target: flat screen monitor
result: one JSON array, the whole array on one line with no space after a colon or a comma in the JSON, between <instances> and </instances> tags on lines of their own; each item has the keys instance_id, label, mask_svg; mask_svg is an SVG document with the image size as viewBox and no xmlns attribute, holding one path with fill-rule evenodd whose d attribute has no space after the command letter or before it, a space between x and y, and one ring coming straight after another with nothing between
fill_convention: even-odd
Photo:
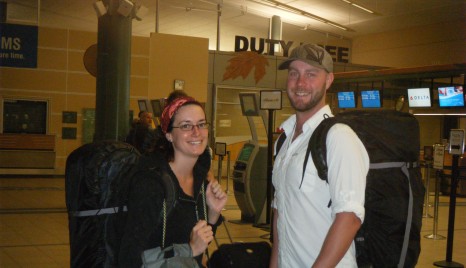
<instances>
[{"instance_id":1,"label":"flat screen monitor","mask_svg":"<svg viewBox=\"0 0 466 268\"><path fill-rule=\"evenodd\" d=\"M368 90L366 91L361 91L361 95L362 105L363 108L380 108L381 106L380 90Z\"/></svg>"},{"instance_id":2,"label":"flat screen monitor","mask_svg":"<svg viewBox=\"0 0 466 268\"><path fill-rule=\"evenodd\" d=\"M408 100L409 106L410 108L417 107L431 107L431 98L430 89L428 88L411 88L413 89L408 89Z\"/></svg>"},{"instance_id":3,"label":"flat screen monitor","mask_svg":"<svg viewBox=\"0 0 466 268\"><path fill-rule=\"evenodd\" d=\"M156 117L161 117L162 113L162 108L161 101L158 99L153 99L155 100L151 100L151 104L153 111L153 115Z\"/></svg>"},{"instance_id":4,"label":"flat screen monitor","mask_svg":"<svg viewBox=\"0 0 466 268\"><path fill-rule=\"evenodd\" d=\"M237 160L240 161L247 162L249 159L255 146L253 144L247 143L245 143L239 155Z\"/></svg>"},{"instance_id":5,"label":"flat screen monitor","mask_svg":"<svg viewBox=\"0 0 466 268\"><path fill-rule=\"evenodd\" d=\"M338 92L338 107L341 108L356 108L356 106L355 95L353 91L350 91L346 92Z\"/></svg>"},{"instance_id":6,"label":"flat screen monitor","mask_svg":"<svg viewBox=\"0 0 466 268\"><path fill-rule=\"evenodd\" d=\"M256 95L253 93L241 93L239 94L240 100L240 102L242 110L242 114L245 116L258 116L259 112L256 100Z\"/></svg>"},{"instance_id":7,"label":"flat screen monitor","mask_svg":"<svg viewBox=\"0 0 466 268\"><path fill-rule=\"evenodd\" d=\"M138 100L138 106L140 111L149 111L148 106L148 102L145 100Z\"/></svg>"},{"instance_id":8,"label":"flat screen monitor","mask_svg":"<svg viewBox=\"0 0 466 268\"><path fill-rule=\"evenodd\" d=\"M439 107L464 107L465 102L465 98L463 88L462 86L451 86L447 87L439 87L438 90L439 103Z\"/></svg>"},{"instance_id":9,"label":"flat screen monitor","mask_svg":"<svg viewBox=\"0 0 466 268\"><path fill-rule=\"evenodd\" d=\"M8 99L3 99L3 133L14 133L37 134L47 134L48 116L48 101L44 100L30 100ZM0 120L0 124L2 124L2 120Z\"/></svg>"}]
</instances>

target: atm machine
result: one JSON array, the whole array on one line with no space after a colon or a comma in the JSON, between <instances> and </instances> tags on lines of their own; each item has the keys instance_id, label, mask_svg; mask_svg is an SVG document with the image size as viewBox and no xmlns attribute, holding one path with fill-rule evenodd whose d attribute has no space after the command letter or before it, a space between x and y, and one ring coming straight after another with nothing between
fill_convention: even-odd
<instances>
[{"instance_id":1,"label":"atm machine","mask_svg":"<svg viewBox=\"0 0 466 268\"><path fill-rule=\"evenodd\" d=\"M265 207L266 203L267 187L267 144L259 144L255 125L252 116L259 116L259 109L257 109L256 95L253 93L240 93L240 99L243 115L247 116L253 139L245 143L236 160L233 171L233 185L235 198L241 211L241 221L247 222L251 222L257 225L266 221L266 211Z\"/></svg>"},{"instance_id":2,"label":"atm machine","mask_svg":"<svg viewBox=\"0 0 466 268\"><path fill-rule=\"evenodd\" d=\"M236 160L233 172L233 182L234 194L238 205L241 211L241 220L247 222L253 222L254 224L263 223L265 220L265 206L267 190L267 146L258 144L257 142L251 141L245 143Z\"/></svg>"}]
</instances>

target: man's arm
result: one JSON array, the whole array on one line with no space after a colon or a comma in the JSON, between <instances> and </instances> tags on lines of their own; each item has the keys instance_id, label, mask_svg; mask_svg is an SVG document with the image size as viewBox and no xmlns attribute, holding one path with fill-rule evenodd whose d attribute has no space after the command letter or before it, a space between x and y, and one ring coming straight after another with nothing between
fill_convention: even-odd
<instances>
[{"instance_id":1,"label":"man's arm","mask_svg":"<svg viewBox=\"0 0 466 268\"><path fill-rule=\"evenodd\" d=\"M334 221L328 232L318 257L312 267L315 268L322 267L326 268L331 267L335 267L340 261L348 250L355 236L361 225L360 219L352 212L340 212L342 213L337 213Z\"/></svg>"},{"instance_id":2,"label":"man's arm","mask_svg":"<svg viewBox=\"0 0 466 268\"><path fill-rule=\"evenodd\" d=\"M278 245L279 241L278 236L277 227L278 210L274 208L273 211L272 231L273 235L273 239L271 256L269 266L269 268L277 268L278 266Z\"/></svg>"}]
</instances>

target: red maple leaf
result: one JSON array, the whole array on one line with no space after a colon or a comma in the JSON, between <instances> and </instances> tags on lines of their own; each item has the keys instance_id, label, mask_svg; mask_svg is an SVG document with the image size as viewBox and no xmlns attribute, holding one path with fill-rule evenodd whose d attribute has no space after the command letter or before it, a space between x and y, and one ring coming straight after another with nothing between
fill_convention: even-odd
<instances>
[{"instance_id":1,"label":"red maple leaf","mask_svg":"<svg viewBox=\"0 0 466 268\"><path fill-rule=\"evenodd\" d=\"M253 68L255 68L254 76L256 84L263 78L266 72L265 67L269 65L267 59L262 55L256 52L248 51L235 53L237 55L229 60L230 64L227 67L223 76L223 81L230 79L234 79L240 76L244 79L249 75Z\"/></svg>"}]
</instances>

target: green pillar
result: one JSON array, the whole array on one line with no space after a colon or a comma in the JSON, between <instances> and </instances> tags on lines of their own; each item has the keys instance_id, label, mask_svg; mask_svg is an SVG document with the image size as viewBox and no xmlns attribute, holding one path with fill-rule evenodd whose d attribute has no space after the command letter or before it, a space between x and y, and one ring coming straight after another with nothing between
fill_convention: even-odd
<instances>
[{"instance_id":1,"label":"green pillar","mask_svg":"<svg viewBox=\"0 0 466 268\"><path fill-rule=\"evenodd\" d=\"M124 140L129 130L130 67L131 59L132 15L126 17L117 12L119 4L118 0L109 0L107 13L98 19L98 41L96 91L96 101L95 130L94 141L109 140Z\"/></svg>"}]
</instances>

